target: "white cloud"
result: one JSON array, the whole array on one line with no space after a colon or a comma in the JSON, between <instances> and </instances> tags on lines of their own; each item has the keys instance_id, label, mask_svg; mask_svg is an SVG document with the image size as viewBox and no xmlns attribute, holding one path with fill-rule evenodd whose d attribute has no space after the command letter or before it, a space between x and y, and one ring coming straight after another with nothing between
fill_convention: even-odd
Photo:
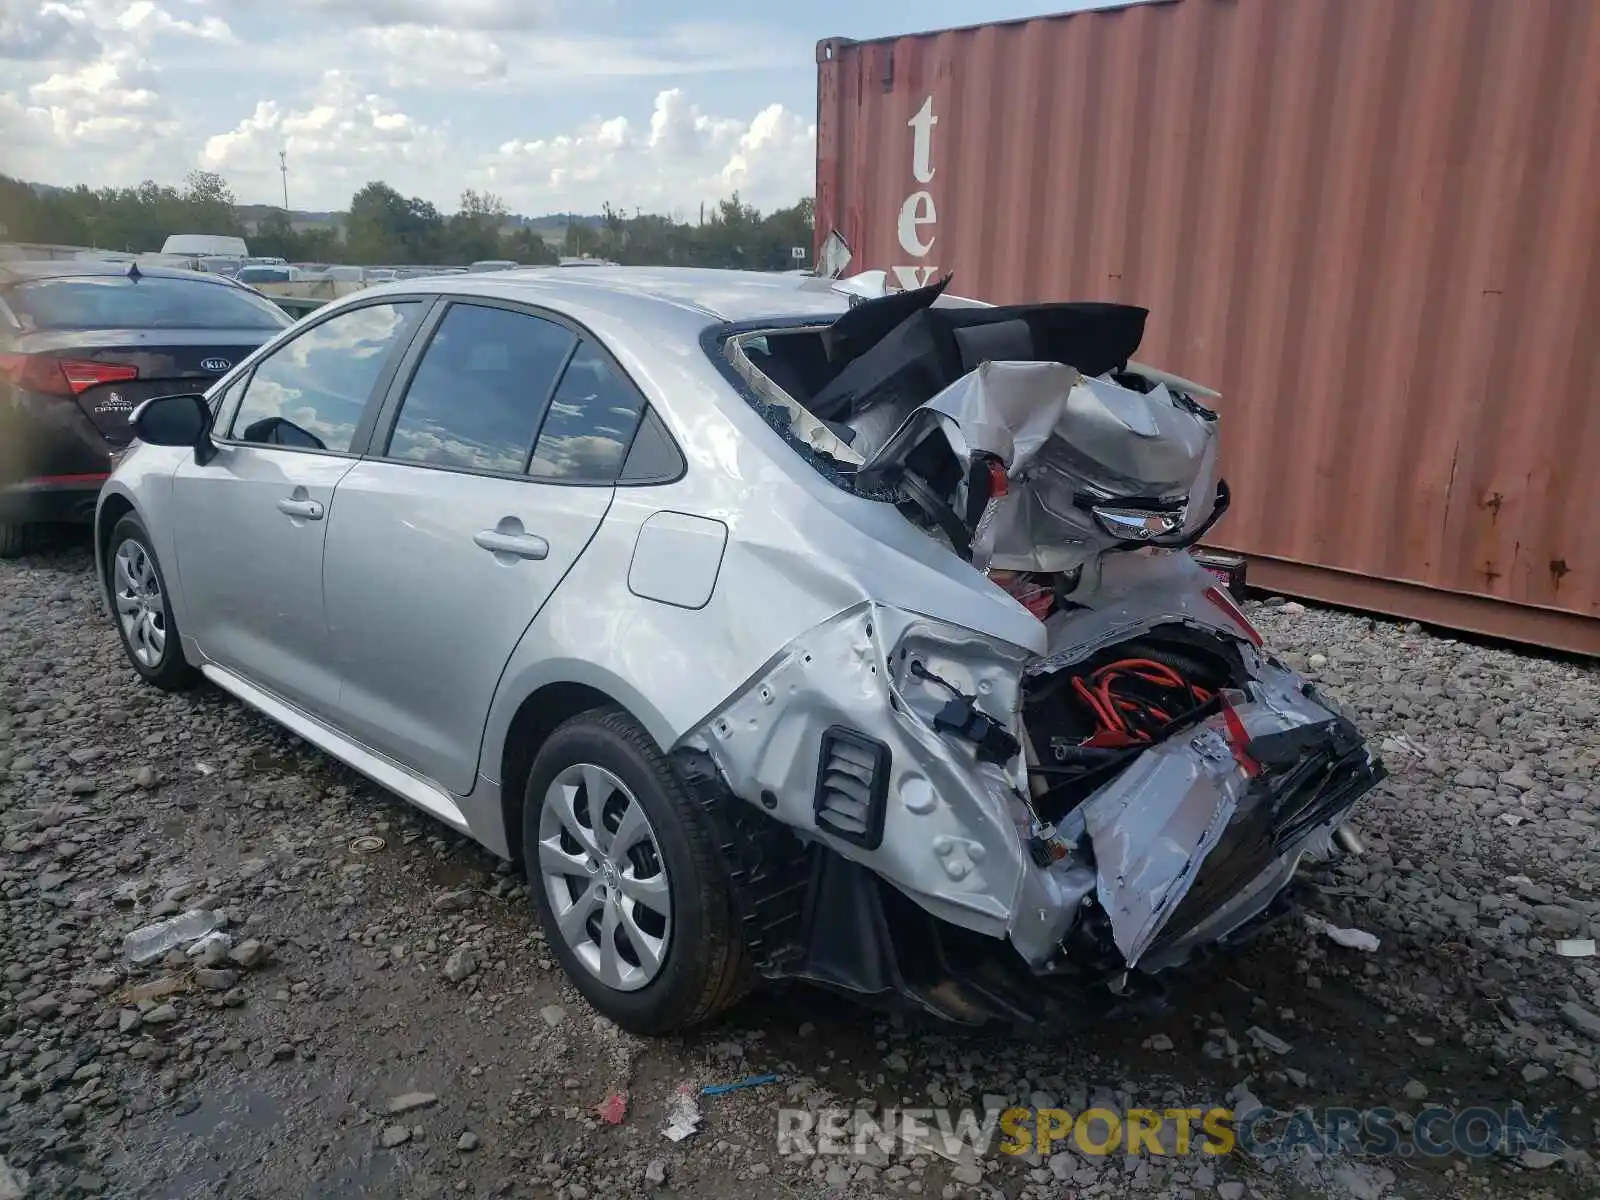
<instances>
[{"instance_id":1,"label":"white cloud","mask_svg":"<svg viewBox=\"0 0 1600 1200\"><path fill-rule=\"evenodd\" d=\"M155 0L15 0L0 0L0 58L39 64L79 61L98 55L103 47L146 50L157 44L171 44L173 39L191 38L216 43L229 43L236 40L227 22L208 13L194 20L178 16Z\"/></svg>"},{"instance_id":2,"label":"white cloud","mask_svg":"<svg viewBox=\"0 0 1600 1200\"><path fill-rule=\"evenodd\" d=\"M354 61L377 62L388 87L446 88L484 84L504 80L507 75L507 53L491 35L479 31L407 26L365 28L354 33Z\"/></svg>"},{"instance_id":3,"label":"white cloud","mask_svg":"<svg viewBox=\"0 0 1600 1200\"><path fill-rule=\"evenodd\" d=\"M576 82L650 77L680 79L715 72L764 70L794 62L781 40L764 32L732 24L721 26L680 25L645 37L546 30L493 29L409 23L361 26L338 36L324 53L356 75L378 77L391 90L446 90L489 87L502 92L535 92L571 87ZM305 48L300 42L278 41L259 50L263 62L277 70L292 71L306 62Z\"/></svg>"},{"instance_id":4,"label":"white cloud","mask_svg":"<svg viewBox=\"0 0 1600 1200\"><path fill-rule=\"evenodd\" d=\"M289 153L291 203L298 207L343 207L354 190L366 182L382 178L404 192L437 192L437 164L447 151L446 131L416 121L384 97L366 92L349 76L339 71L327 71L314 95L301 107L288 107L274 100L258 101L252 114L228 131L207 138L199 156L201 167L224 174L242 198L270 196L277 190L280 149ZM310 195L298 186L300 179L309 181Z\"/></svg>"},{"instance_id":5,"label":"white cloud","mask_svg":"<svg viewBox=\"0 0 1600 1200\"><path fill-rule=\"evenodd\" d=\"M197 21L189 21L176 17L150 0L134 0L114 16L116 24L121 31L151 38L179 35L198 38L207 41L228 43L236 40L228 23L208 14Z\"/></svg>"},{"instance_id":6,"label":"white cloud","mask_svg":"<svg viewBox=\"0 0 1600 1200\"><path fill-rule=\"evenodd\" d=\"M81 11L61 4L30 4L25 0L0 0L0 61L47 62L99 55L101 45L89 16Z\"/></svg>"},{"instance_id":7,"label":"white cloud","mask_svg":"<svg viewBox=\"0 0 1600 1200\"><path fill-rule=\"evenodd\" d=\"M744 200L764 209L785 206L810 193L814 172L815 125L779 105L769 105L748 120L704 114L678 88L660 92L648 121L637 125L624 116L594 120L570 135L507 141L471 174L471 181L502 194L513 210L531 213L567 210L596 211L606 200L625 209L678 210L739 191Z\"/></svg>"},{"instance_id":8,"label":"white cloud","mask_svg":"<svg viewBox=\"0 0 1600 1200\"><path fill-rule=\"evenodd\" d=\"M299 208L343 208L356 188L378 179L451 212L463 187L493 190L522 213L596 210L604 203L691 215L699 204L737 191L763 209L789 204L811 189L815 131L810 118L759 93L746 102L693 103L702 75L741 70L747 80L780 63L793 67L796 49L779 33L739 22L649 26L616 21L612 0L274 0L0 0L0 172L55 184L130 185L147 178L176 185L192 166L221 172L244 202L271 202L280 195L279 150L288 151L290 201ZM605 101L615 82L671 80L650 109Z\"/></svg>"},{"instance_id":9,"label":"white cloud","mask_svg":"<svg viewBox=\"0 0 1600 1200\"><path fill-rule=\"evenodd\" d=\"M7 146L6 171L28 178L97 185L129 185L154 176L174 183L185 167L174 139L182 123L160 91L160 74L132 49L120 49L73 69L57 70L20 92L0 95L0 144ZM72 161L72 176L62 178L62 160Z\"/></svg>"},{"instance_id":10,"label":"white cloud","mask_svg":"<svg viewBox=\"0 0 1600 1200\"><path fill-rule=\"evenodd\" d=\"M534 28L543 23L552 13L554 6L544 0L287 0L291 6L303 11L383 27L414 25L442 27L448 25L470 30L501 30Z\"/></svg>"}]
</instances>

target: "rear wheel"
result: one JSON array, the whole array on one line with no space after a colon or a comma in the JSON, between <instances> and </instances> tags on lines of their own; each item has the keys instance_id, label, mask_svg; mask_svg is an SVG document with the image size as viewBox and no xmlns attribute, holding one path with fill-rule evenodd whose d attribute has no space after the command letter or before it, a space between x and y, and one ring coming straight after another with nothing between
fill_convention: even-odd
<instances>
[{"instance_id":1,"label":"rear wheel","mask_svg":"<svg viewBox=\"0 0 1600 1200\"><path fill-rule=\"evenodd\" d=\"M176 691L190 687L199 680L199 673L184 659L176 623L173 617L164 577L154 554L148 534L136 516L124 516L113 529L109 544L107 587L111 597L119 636L131 664L146 681L165 690Z\"/></svg>"},{"instance_id":2,"label":"rear wheel","mask_svg":"<svg viewBox=\"0 0 1600 1200\"><path fill-rule=\"evenodd\" d=\"M548 941L574 985L597 1011L634 1034L658 1036L710 1020L749 990L750 974L724 871L699 813L647 735L622 710L584 713L559 727L542 746L528 778L523 813L523 844L533 901Z\"/></svg>"},{"instance_id":3,"label":"rear wheel","mask_svg":"<svg viewBox=\"0 0 1600 1200\"><path fill-rule=\"evenodd\" d=\"M34 532L30 526L18 523L0 522L0 559L15 559L27 553L32 545Z\"/></svg>"}]
</instances>

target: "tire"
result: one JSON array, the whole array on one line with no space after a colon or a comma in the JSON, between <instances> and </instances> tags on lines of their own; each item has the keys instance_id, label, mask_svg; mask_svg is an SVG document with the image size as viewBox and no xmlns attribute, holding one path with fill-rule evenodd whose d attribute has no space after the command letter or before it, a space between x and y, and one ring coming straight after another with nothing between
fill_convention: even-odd
<instances>
[{"instance_id":1,"label":"tire","mask_svg":"<svg viewBox=\"0 0 1600 1200\"><path fill-rule=\"evenodd\" d=\"M33 530L29 525L15 523L0 522L0 559L13 559L21 557L30 550L33 542Z\"/></svg>"},{"instance_id":2,"label":"tire","mask_svg":"<svg viewBox=\"0 0 1600 1200\"><path fill-rule=\"evenodd\" d=\"M573 984L597 1011L631 1033L648 1037L682 1031L712 1019L743 997L753 982L721 858L695 805L646 733L621 709L599 709L569 719L545 741L528 775L523 804L523 849L531 897L546 938ZM600 792L604 838L594 838L589 796ZM651 906L661 895L642 900L645 887L666 894L667 918ZM607 975L602 948L611 930L614 955ZM566 911L568 931L583 927L577 938L564 931L557 903ZM608 864L607 852L594 853L607 842L619 861ZM635 804L648 824L641 834ZM649 949L659 948L653 970Z\"/></svg>"},{"instance_id":3,"label":"tire","mask_svg":"<svg viewBox=\"0 0 1600 1200\"><path fill-rule=\"evenodd\" d=\"M139 519L130 514L117 521L108 544L105 584L110 598L118 636L129 662L145 681L166 691L183 691L195 685L201 676L184 658L178 629L171 609L168 588L148 534ZM139 608L125 613L124 605L139 603Z\"/></svg>"}]
</instances>

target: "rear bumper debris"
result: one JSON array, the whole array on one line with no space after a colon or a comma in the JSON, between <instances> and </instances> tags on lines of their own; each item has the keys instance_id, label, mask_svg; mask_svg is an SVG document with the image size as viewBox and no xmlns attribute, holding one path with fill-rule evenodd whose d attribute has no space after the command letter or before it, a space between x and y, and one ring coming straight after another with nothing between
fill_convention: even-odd
<instances>
[{"instance_id":1,"label":"rear bumper debris","mask_svg":"<svg viewBox=\"0 0 1600 1200\"><path fill-rule=\"evenodd\" d=\"M673 753L674 765L717 829L745 936L760 973L770 980L800 980L960 1022L1077 1019L1160 999L1162 972L1239 941L1292 909L1291 881L1307 849L1323 854L1358 799L1385 775L1354 724L1317 699L1296 675L1252 654L1250 680L1185 732L1148 747L1068 812L1043 820L1009 729L1017 728L1020 661L981 637L966 638L935 622L870 605L809 632Z\"/></svg>"}]
</instances>

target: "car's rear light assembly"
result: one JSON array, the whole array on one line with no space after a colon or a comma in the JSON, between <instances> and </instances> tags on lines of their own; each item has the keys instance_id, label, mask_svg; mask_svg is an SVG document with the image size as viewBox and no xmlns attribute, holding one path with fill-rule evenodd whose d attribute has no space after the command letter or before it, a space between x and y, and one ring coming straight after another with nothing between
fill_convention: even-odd
<instances>
[{"instance_id":1,"label":"car's rear light assembly","mask_svg":"<svg viewBox=\"0 0 1600 1200\"><path fill-rule=\"evenodd\" d=\"M1235 602L1221 586L1213 585L1204 590L1206 598L1226 615L1245 635L1252 644L1259 647L1264 644L1262 636Z\"/></svg>"},{"instance_id":2,"label":"car's rear light assembly","mask_svg":"<svg viewBox=\"0 0 1600 1200\"><path fill-rule=\"evenodd\" d=\"M63 359L42 355L0 354L0 377L9 381L15 387L39 394L74 397L94 387L105 384L137 380L138 371L136 367L83 360Z\"/></svg>"},{"instance_id":3,"label":"car's rear light assembly","mask_svg":"<svg viewBox=\"0 0 1600 1200\"><path fill-rule=\"evenodd\" d=\"M875 849L881 844L885 820L891 755L888 746L861 733L838 725L826 730L820 740L819 766L814 802L814 819L819 829L867 849Z\"/></svg>"}]
</instances>

